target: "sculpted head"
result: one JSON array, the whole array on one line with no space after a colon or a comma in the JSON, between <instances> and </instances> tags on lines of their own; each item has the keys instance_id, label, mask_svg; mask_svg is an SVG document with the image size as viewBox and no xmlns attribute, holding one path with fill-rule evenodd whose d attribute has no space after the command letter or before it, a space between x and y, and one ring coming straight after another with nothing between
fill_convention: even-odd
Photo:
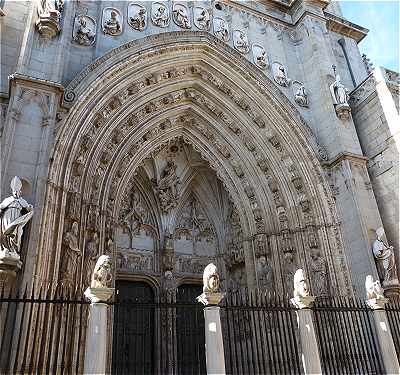
<instances>
[{"instance_id":1,"label":"sculpted head","mask_svg":"<svg viewBox=\"0 0 400 375\"><path fill-rule=\"evenodd\" d=\"M20 198L21 195L22 183L18 176L15 176L11 181L10 187L11 186L12 195L16 198Z\"/></svg>"},{"instance_id":2,"label":"sculpted head","mask_svg":"<svg viewBox=\"0 0 400 375\"><path fill-rule=\"evenodd\" d=\"M384 233L384 229L383 227L380 227L376 230L377 238L380 239L383 237Z\"/></svg>"}]
</instances>

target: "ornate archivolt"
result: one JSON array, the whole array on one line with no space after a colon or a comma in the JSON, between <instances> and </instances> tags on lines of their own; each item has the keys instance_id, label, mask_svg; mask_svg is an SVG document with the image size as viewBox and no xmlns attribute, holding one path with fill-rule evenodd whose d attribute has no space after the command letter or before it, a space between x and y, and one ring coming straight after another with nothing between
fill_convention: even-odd
<instances>
[{"instance_id":1,"label":"ornate archivolt","mask_svg":"<svg viewBox=\"0 0 400 375\"><path fill-rule=\"evenodd\" d=\"M240 246L224 246L223 257L228 271L245 264L248 286L263 285L290 292L293 271L300 266L313 271L315 276L313 287L321 294L338 287L343 294L349 292L350 284L335 206L321 166L325 154L298 113L274 84L237 53L208 34L172 33L148 38L120 47L108 54L109 61L101 58L72 81L65 95L71 109L60 125L49 175L49 185L43 219L49 224L43 234L38 272L43 278L52 275L58 279L61 261L67 250L62 240L75 224L80 224L77 239L80 249L86 249L88 238L98 240L98 252L116 254L115 235L121 208L126 197L126 190L149 160L177 140L191 146L214 172L226 191L232 204L232 210L224 220L228 221L230 237L241 240ZM168 230L162 210L182 210L181 197L161 184L152 196L152 206L165 207L153 218L154 238L158 238L158 260L167 237L160 230ZM171 196L179 201L171 206ZM213 231L221 230L213 223ZM164 177L158 174L155 183ZM83 272L77 278L84 281Z\"/></svg>"}]
</instances>

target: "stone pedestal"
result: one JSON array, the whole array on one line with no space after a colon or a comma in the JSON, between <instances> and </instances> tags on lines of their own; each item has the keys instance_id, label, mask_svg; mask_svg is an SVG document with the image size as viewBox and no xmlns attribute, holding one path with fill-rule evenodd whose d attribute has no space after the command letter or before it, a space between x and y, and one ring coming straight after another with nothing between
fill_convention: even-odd
<instances>
[{"instance_id":1,"label":"stone pedestal","mask_svg":"<svg viewBox=\"0 0 400 375\"><path fill-rule=\"evenodd\" d=\"M225 295L221 293L208 293L206 292L197 298L199 302L203 303L205 306L204 310L205 324L205 335L206 357L207 374L209 375L213 374L218 375L222 374L225 375L225 363L223 341L220 316L220 309L217 305Z\"/></svg>"},{"instance_id":2,"label":"stone pedestal","mask_svg":"<svg viewBox=\"0 0 400 375\"><path fill-rule=\"evenodd\" d=\"M303 367L305 375L310 374L322 374L321 362L313 319L313 313L310 309L315 299L313 296L304 296L306 297L297 296L291 299L291 303L299 309L296 313L297 315L297 321L299 330L301 346L301 354Z\"/></svg>"},{"instance_id":3,"label":"stone pedestal","mask_svg":"<svg viewBox=\"0 0 400 375\"><path fill-rule=\"evenodd\" d=\"M85 352L84 371L84 375L102 374L106 374L107 346L109 337L107 330L107 318L108 306L105 302L111 298L115 290L111 288L88 288L85 292L85 296L92 302L90 306L88 326L86 336Z\"/></svg>"},{"instance_id":4,"label":"stone pedestal","mask_svg":"<svg viewBox=\"0 0 400 375\"><path fill-rule=\"evenodd\" d=\"M22 263L18 254L6 254L0 251L0 285L5 285L11 282L15 279L17 272L22 268Z\"/></svg>"},{"instance_id":5,"label":"stone pedestal","mask_svg":"<svg viewBox=\"0 0 400 375\"><path fill-rule=\"evenodd\" d=\"M379 298L377 299L373 299L367 300L367 304L373 311L374 322L376 331L377 338L379 345L386 374L400 374L400 367L392 337L389 324L387 318L386 312L384 308L385 303L389 300L385 298Z\"/></svg>"},{"instance_id":6,"label":"stone pedestal","mask_svg":"<svg viewBox=\"0 0 400 375\"><path fill-rule=\"evenodd\" d=\"M350 118L351 110L350 106L347 104L337 104L335 108L337 115L341 120L347 120Z\"/></svg>"}]
</instances>

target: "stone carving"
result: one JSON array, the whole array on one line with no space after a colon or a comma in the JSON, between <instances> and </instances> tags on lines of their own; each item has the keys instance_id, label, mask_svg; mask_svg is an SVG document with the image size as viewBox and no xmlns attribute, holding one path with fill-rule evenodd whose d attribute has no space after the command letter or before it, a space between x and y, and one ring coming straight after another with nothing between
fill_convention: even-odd
<instances>
[{"instance_id":1,"label":"stone carving","mask_svg":"<svg viewBox=\"0 0 400 375\"><path fill-rule=\"evenodd\" d=\"M151 17L152 21L156 26L164 28L168 26L170 17L169 16L169 11L166 5L157 2L152 4L152 8Z\"/></svg>"},{"instance_id":2,"label":"stone carving","mask_svg":"<svg viewBox=\"0 0 400 375\"><path fill-rule=\"evenodd\" d=\"M349 92L347 88L341 83L340 76L337 74L334 82L330 86L330 90L333 101L337 115L339 118L344 120L349 118L351 111L351 109L348 103L349 97Z\"/></svg>"},{"instance_id":3,"label":"stone carving","mask_svg":"<svg viewBox=\"0 0 400 375\"><path fill-rule=\"evenodd\" d=\"M134 29L139 31L143 31L147 26L147 12L146 8L140 5L136 4L129 4L128 7L127 14L128 20L128 24Z\"/></svg>"},{"instance_id":4,"label":"stone carving","mask_svg":"<svg viewBox=\"0 0 400 375\"><path fill-rule=\"evenodd\" d=\"M269 67L268 57L264 47L261 46L257 44L253 44L253 60L255 65L261 69L265 69Z\"/></svg>"},{"instance_id":5,"label":"stone carving","mask_svg":"<svg viewBox=\"0 0 400 375\"><path fill-rule=\"evenodd\" d=\"M83 46L88 46L93 45L95 41L96 29L96 21L92 18L88 16L83 15L79 15L75 17L73 32L73 40L79 44Z\"/></svg>"},{"instance_id":6,"label":"stone carving","mask_svg":"<svg viewBox=\"0 0 400 375\"><path fill-rule=\"evenodd\" d=\"M63 239L64 247L64 252L62 256L61 263L61 277L63 281L71 283L73 275L76 273L78 266L78 259L81 255L81 251L79 248L79 229L78 222L74 221L71 226L70 230L66 232Z\"/></svg>"},{"instance_id":7,"label":"stone carving","mask_svg":"<svg viewBox=\"0 0 400 375\"><path fill-rule=\"evenodd\" d=\"M107 255L101 255L98 259L93 272L91 280L90 288L112 288L112 277L113 279L112 270L112 264L111 257Z\"/></svg>"},{"instance_id":8,"label":"stone carving","mask_svg":"<svg viewBox=\"0 0 400 375\"><path fill-rule=\"evenodd\" d=\"M175 261L175 259L173 237L171 233L166 233L165 235L164 242L163 259L163 263L164 269L168 271L172 271L174 269Z\"/></svg>"},{"instance_id":9,"label":"stone carving","mask_svg":"<svg viewBox=\"0 0 400 375\"><path fill-rule=\"evenodd\" d=\"M295 82L293 87L294 89L294 97L295 101L299 106L308 108L308 96L305 88L304 85L298 82Z\"/></svg>"},{"instance_id":10,"label":"stone carving","mask_svg":"<svg viewBox=\"0 0 400 375\"><path fill-rule=\"evenodd\" d=\"M233 33L233 42L234 46L239 52L243 54L247 54L250 50L250 45L249 43L247 34L240 30L235 30Z\"/></svg>"},{"instance_id":11,"label":"stone carving","mask_svg":"<svg viewBox=\"0 0 400 375\"><path fill-rule=\"evenodd\" d=\"M60 32L61 28L60 22L62 14L64 5L64 0L41 0L38 5L37 12L38 10L38 19L36 22L36 26L40 34L47 38L51 38L55 36Z\"/></svg>"},{"instance_id":12,"label":"stone carving","mask_svg":"<svg viewBox=\"0 0 400 375\"><path fill-rule=\"evenodd\" d=\"M177 166L173 161L169 160L161 175L160 179L156 183L156 190L158 193L161 205L162 210L166 213L170 211L171 209L176 207L179 198L179 194L178 187L180 183L179 179L176 173Z\"/></svg>"},{"instance_id":13,"label":"stone carving","mask_svg":"<svg viewBox=\"0 0 400 375\"><path fill-rule=\"evenodd\" d=\"M294 298L291 299L291 301L296 307L300 309L312 307L311 306L315 299L316 298L311 296L308 284L305 273L302 269L298 269L295 273L294 278Z\"/></svg>"},{"instance_id":14,"label":"stone carving","mask_svg":"<svg viewBox=\"0 0 400 375\"><path fill-rule=\"evenodd\" d=\"M86 246L84 259L86 274L85 284L89 286L90 284L92 270L94 269L95 264L98 257L99 245L99 240L97 232L95 232L92 237L88 242Z\"/></svg>"},{"instance_id":15,"label":"stone carving","mask_svg":"<svg viewBox=\"0 0 400 375\"><path fill-rule=\"evenodd\" d=\"M265 256L262 256L258 259L257 264L257 273L259 285L259 287L264 288L272 289L273 283L273 271L271 266L269 265Z\"/></svg>"},{"instance_id":16,"label":"stone carving","mask_svg":"<svg viewBox=\"0 0 400 375\"><path fill-rule=\"evenodd\" d=\"M374 281L374 280L372 275L367 275L366 277L365 286L367 298L368 300L375 299L380 299L385 298L384 295L384 291L381 285L379 280Z\"/></svg>"},{"instance_id":17,"label":"stone carving","mask_svg":"<svg viewBox=\"0 0 400 375\"><path fill-rule=\"evenodd\" d=\"M173 19L176 24L180 27L186 29L190 29L191 27L191 23L189 17L189 13L187 7L182 4L174 4L173 9Z\"/></svg>"},{"instance_id":18,"label":"stone carving","mask_svg":"<svg viewBox=\"0 0 400 375\"><path fill-rule=\"evenodd\" d=\"M284 251L283 261L281 266L284 279L284 286L287 293L292 289L294 275L296 266L295 263L295 257L293 251Z\"/></svg>"},{"instance_id":19,"label":"stone carving","mask_svg":"<svg viewBox=\"0 0 400 375\"><path fill-rule=\"evenodd\" d=\"M211 20L210 13L206 8L200 7L196 7L193 9L194 19L194 23L197 28L203 31L208 31L210 28Z\"/></svg>"},{"instance_id":20,"label":"stone carving","mask_svg":"<svg viewBox=\"0 0 400 375\"><path fill-rule=\"evenodd\" d=\"M19 259L21 246L21 241L24 227L33 216L33 206L21 197L22 182L17 175L12 180L10 185L11 187L12 195L4 199L0 204L0 220L1 224L0 231L1 256L7 256Z\"/></svg>"},{"instance_id":21,"label":"stone carving","mask_svg":"<svg viewBox=\"0 0 400 375\"><path fill-rule=\"evenodd\" d=\"M326 263L324 259L321 255L320 251L313 251L311 255L311 262L310 267L312 278L313 284L313 288L315 295L326 295L328 292L327 274Z\"/></svg>"},{"instance_id":22,"label":"stone carving","mask_svg":"<svg viewBox=\"0 0 400 375\"><path fill-rule=\"evenodd\" d=\"M393 246L389 246L383 239L384 234L384 229L381 227L376 230L377 239L374 241L372 249L375 257L380 278L384 287L393 284L397 284L399 283L394 255Z\"/></svg>"},{"instance_id":23,"label":"stone carving","mask_svg":"<svg viewBox=\"0 0 400 375\"><path fill-rule=\"evenodd\" d=\"M191 256L178 256L176 259L175 267L176 265L176 271L182 273L197 275L201 274L203 272L204 268L209 262L213 260L212 258L208 257L198 257L194 258Z\"/></svg>"},{"instance_id":24,"label":"stone carving","mask_svg":"<svg viewBox=\"0 0 400 375\"><path fill-rule=\"evenodd\" d=\"M148 254L135 252L119 251L117 257L117 268L124 270L133 271L153 271L153 256Z\"/></svg>"},{"instance_id":25,"label":"stone carving","mask_svg":"<svg viewBox=\"0 0 400 375\"><path fill-rule=\"evenodd\" d=\"M229 41L230 37L230 33L228 24L227 23L224 19L216 17L213 20L214 33L216 37L225 42Z\"/></svg>"},{"instance_id":26,"label":"stone carving","mask_svg":"<svg viewBox=\"0 0 400 375\"><path fill-rule=\"evenodd\" d=\"M288 87L290 84L291 80L287 77L287 73L285 68L281 63L275 62L274 62L272 66L273 70L273 75L275 82L284 87Z\"/></svg>"},{"instance_id":27,"label":"stone carving","mask_svg":"<svg viewBox=\"0 0 400 375\"><path fill-rule=\"evenodd\" d=\"M119 35L122 33L122 25L123 21L122 16L119 10L118 10L114 8L108 7L103 9L102 26L103 32L106 34L114 36Z\"/></svg>"},{"instance_id":28,"label":"stone carving","mask_svg":"<svg viewBox=\"0 0 400 375\"><path fill-rule=\"evenodd\" d=\"M220 279L218 273L217 268L212 262L205 267L203 275L203 292L206 293L213 293L218 292L220 285Z\"/></svg>"}]
</instances>

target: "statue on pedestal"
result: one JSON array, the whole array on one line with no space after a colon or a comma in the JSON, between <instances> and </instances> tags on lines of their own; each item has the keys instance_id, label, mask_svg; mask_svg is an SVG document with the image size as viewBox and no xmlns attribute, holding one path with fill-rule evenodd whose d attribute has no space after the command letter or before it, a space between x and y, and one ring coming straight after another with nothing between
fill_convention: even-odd
<instances>
[{"instance_id":1,"label":"statue on pedestal","mask_svg":"<svg viewBox=\"0 0 400 375\"><path fill-rule=\"evenodd\" d=\"M47 38L51 38L55 36L60 32L61 28L60 21L64 6L64 0L41 0L38 5L37 11L38 13L38 19L36 22L36 26L40 34Z\"/></svg>"},{"instance_id":2,"label":"statue on pedestal","mask_svg":"<svg viewBox=\"0 0 400 375\"><path fill-rule=\"evenodd\" d=\"M351 111L351 109L348 103L349 97L349 93L348 95L349 90L343 85L338 74L337 74L334 82L330 86L330 90L333 101L337 115L339 118L344 120L349 118ZM334 72L335 70L337 68L334 68Z\"/></svg>"},{"instance_id":3,"label":"statue on pedestal","mask_svg":"<svg viewBox=\"0 0 400 375\"><path fill-rule=\"evenodd\" d=\"M377 239L374 242L372 247L373 253L377 263L378 272L382 281L384 287L389 284L399 284L393 249L393 246L389 246L383 239L384 233L384 229L381 227L376 230Z\"/></svg>"},{"instance_id":4,"label":"statue on pedestal","mask_svg":"<svg viewBox=\"0 0 400 375\"><path fill-rule=\"evenodd\" d=\"M10 256L19 259L20 255L21 241L24 227L33 215L33 206L25 201L21 196L22 184L20 178L16 176L12 179L11 184L12 196L4 199L0 205L0 238L1 250L0 252L1 256Z\"/></svg>"}]
</instances>

